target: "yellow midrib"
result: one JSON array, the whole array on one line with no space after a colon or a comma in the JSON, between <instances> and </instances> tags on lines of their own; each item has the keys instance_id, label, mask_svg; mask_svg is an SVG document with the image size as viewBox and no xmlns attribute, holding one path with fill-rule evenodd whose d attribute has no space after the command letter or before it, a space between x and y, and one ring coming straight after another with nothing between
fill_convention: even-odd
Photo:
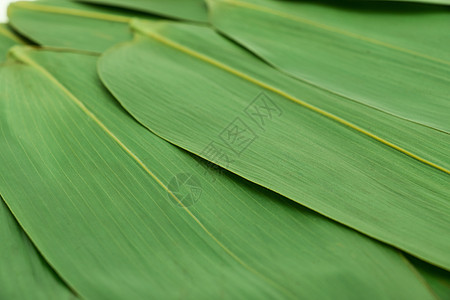
<instances>
[{"instance_id":1,"label":"yellow midrib","mask_svg":"<svg viewBox=\"0 0 450 300\"><path fill-rule=\"evenodd\" d=\"M446 60L441 59L428 55L398 46L371 38L338 28L300 17L266 7L261 6L256 4L248 3L235 0L219 0L219 3L222 2L236 6L238 6L253 10L256 10L274 15L311 26L327 31L347 36L356 39L380 46L412 55L450 66L450 62ZM214 6L214 1L212 3Z\"/></svg>"},{"instance_id":2,"label":"yellow midrib","mask_svg":"<svg viewBox=\"0 0 450 300\"><path fill-rule=\"evenodd\" d=\"M103 13L96 12L92 12L71 8L51 6L29 2L19 2L11 4L10 9L14 9L16 7L24 8L25 9L44 12L57 14L70 15L101 20L108 21L123 23L129 23L132 18L115 15Z\"/></svg>"},{"instance_id":3,"label":"yellow midrib","mask_svg":"<svg viewBox=\"0 0 450 300\"><path fill-rule=\"evenodd\" d=\"M263 88L278 94L296 103L321 115L331 119L343 125L353 129L382 143L396 150L432 167L444 172L450 175L450 170L449 170L423 158L372 133L346 120L297 98L281 90L266 84L233 68L219 62L211 58L193 50L168 39L160 35L154 31L147 31L140 28L135 23L131 23L132 28L162 43L175 49L199 59L239 77Z\"/></svg>"},{"instance_id":4,"label":"yellow midrib","mask_svg":"<svg viewBox=\"0 0 450 300\"><path fill-rule=\"evenodd\" d=\"M303 18L299 17L293 15L254 4L232 0L219 0L226 3L250 9L257 10L275 15L318 28L350 37L388 48L420 57L443 64L450 65L450 62L442 59L437 58L418 52L397 46L371 38L356 34L351 32ZM51 6L28 2L19 2L11 4L11 8L19 7L31 10L46 12L50 13L70 15L101 20L125 23L129 23L133 18L103 13L91 12L70 8Z\"/></svg>"},{"instance_id":5,"label":"yellow midrib","mask_svg":"<svg viewBox=\"0 0 450 300\"><path fill-rule=\"evenodd\" d=\"M294 299L295 299L294 295L289 291L282 287L254 269L237 256L236 254L227 247L204 226L203 224L170 190L139 158L136 154L135 154L117 137L108 129L106 125L98 119L96 115L92 112L74 95L63 85L44 68L30 58L29 56L25 55L24 46L20 49L15 51L14 54L17 59L33 67L39 71L59 88L89 117L108 135L130 156L135 160L142 169L148 174L168 193L174 198L177 202L200 227L214 242L239 264L249 271L262 279L285 294Z\"/></svg>"}]
</instances>

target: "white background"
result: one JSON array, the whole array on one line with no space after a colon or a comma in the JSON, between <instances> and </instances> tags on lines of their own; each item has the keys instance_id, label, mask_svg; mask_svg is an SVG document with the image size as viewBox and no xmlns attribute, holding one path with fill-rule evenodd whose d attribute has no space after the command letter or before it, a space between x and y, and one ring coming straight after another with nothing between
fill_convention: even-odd
<instances>
[{"instance_id":1,"label":"white background","mask_svg":"<svg viewBox=\"0 0 450 300\"><path fill-rule=\"evenodd\" d=\"M0 0L0 23L3 23L7 22L7 6L10 4L8 3L19 1L17 0ZM29 1L31 0L27 0L25 1Z\"/></svg>"}]
</instances>

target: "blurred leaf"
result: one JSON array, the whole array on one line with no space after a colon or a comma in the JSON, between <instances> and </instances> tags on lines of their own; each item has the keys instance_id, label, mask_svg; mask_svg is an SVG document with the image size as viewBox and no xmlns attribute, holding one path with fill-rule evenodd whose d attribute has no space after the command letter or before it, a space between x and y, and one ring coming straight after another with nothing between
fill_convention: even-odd
<instances>
[{"instance_id":1,"label":"blurred leaf","mask_svg":"<svg viewBox=\"0 0 450 300\"><path fill-rule=\"evenodd\" d=\"M13 46L22 44L23 42L20 38L11 31L7 25L8 24L0 24L0 63L4 61L9 50Z\"/></svg>"},{"instance_id":2,"label":"blurred leaf","mask_svg":"<svg viewBox=\"0 0 450 300\"><path fill-rule=\"evenodd\" d=\"M136 12L130 12L119 9L105 8L80 3L60 1L61 2L49 1L27 2L22 1L13 3L8 7L8 14L12 26L17 30L30 39L41 45L63 48L84 50L95 52L102 52L112 46L120 42L130 40L132 36L128 23L133 17L138 17L144 19L156 19L150 15Z\"/></svg>"},{"instance_id":3,"label":"blurred leaf","mask_svg":"<svg viewBox=\"0 0 450 300\"><path fill-rule=\"evenodd\" d=\"M206 3L202 0L78 0L84 2L121 7L129 9L133 9L139 11L151 13L165 17L173 18L183 20L201 22L207 22L208 18L207 16Z\"/></svg>"},{"instance_id":4,"label":"blurred leaf","mask_svg":"<svg viewBox=\"0 0 450 300\"><path fill-rule=\"evenodd\" d=\"M409 257L409 258L413 264L424 278L438 297L442 300L450 300L450 272L436 267L428 264L413 257Z\"/></svg>"},{"instance_id":5,"label":"blurred leaf","mask_svg":"<svg viewBox=\"0 0 450 300\"><path fill-rule=\"evenodd\" d=\"M450 10L446 7L416 9L408 12L408 5L404 3L405 11L385 9L387 10L361 10L342 7L296 2L261 0L209 0L211 15L211 22L222 32L249 49L274 66L302 80L355 101L417 123L450 133L450 29Z\"/></svg>"},{"instance_id":6,"label":"blurred leaf","mask_svg":"<svg viewBox=\"0 0 450 300\"><path fill-rule=\"evenodd\" d=\"M423 8L426 5L450 5L450 0L272 0L273 3L280 2L303 2L333 4L346 5L350 6L365 5L363 6L369 5L373 5L373 7L378 7L383 6L390 2L394 5L400 4L403 5L405 1L409 4L413 3L418 5L422 5ZM209 0L204 0L207 1ZM243 0L246 1L248 0Z\"/></svg>"}]
</instances>

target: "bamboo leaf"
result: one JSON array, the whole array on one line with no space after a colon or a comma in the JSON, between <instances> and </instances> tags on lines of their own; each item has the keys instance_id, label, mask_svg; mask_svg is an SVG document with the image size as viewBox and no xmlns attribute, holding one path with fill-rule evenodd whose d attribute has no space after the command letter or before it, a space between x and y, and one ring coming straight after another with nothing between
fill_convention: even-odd
<instances>
[{"instance_id":1,"label":"bamboo leaf","mask_svg":"<svg viewBox=\"0 0 450 300\"><path fill-rule=\"evenodd\" d=\"M10 48L16 45L23 44L22 40L18 37L10 30L6 24L0 24L0 62L1 62L6 59L6 55Z\"/></svg>"},{"instance_id":2,"label":"bamboo leaf","mask_svg":"<svg viewBox=\"0 0 450 300\"><path fill-rule=\"evenodd\" d=\"M102 87L96 73L96 56L64 51L38 51L27 48L14 48L11 53L20 62L0 68L0 88L9 98L1 103L0 113L1 143L0 161L5 171L0 174L0 192L36 245L46 258L83 298L104 299L163 299L181 298L192 299L220 297L226 299L286 299L385 298L432 299L432 295L399 252L308 210L278 195L231 174L205 167L205 162L157 137L132 119ZM202 195L190 203L182 195L179 174L187 174L196 181L187 185ZM133 82L131 73L126 78Z\"/></svg>"},{"instance_id":3,"label":"bamboo leaf","mask_svg":"<svg viewBox=\"0 0 450 300\"><path fill-rule=\"evenodd\" d=\"M10 19L11 25L25 36L39 44L47 46L72 49L77 49L96 52L101 52L118 43L132 38L132 34L127 23L134 17L146 19L156 19L150 15L136 12L129 12L117 9L107 8L100 8L86 4L64 1L60 2L54 1L39 1L37 2L16 2L11 4L8 8L8 15Z\"/></svg>"},{"instance_id":4,"label":"bamboo leaf","mask_svg":"<svg viewBox=\"0 0 450 300\"><path fill-rule=\"evenodd\" d=\"M435 4L446 5L450 5L450 1L448 0L388 0L386 1L401 2L406 2L408 3L415 2L427 4ZM368 0L370 3L370 1L374 1L376 2L378 1L372 0Z\"/></svg>"},{"instance_id":5,"label":"bamboo leaf","mask_svg":"<svg viewBox=\"0 0 450 300\"><path fill-rule=\"evenodd\" d=\"M428 264L424 263L424 262L411 257L409 258L414 265L427 282L439 299L446 300L450 299L450 272L445 270L440 269Z\"/></svg>"},{"instance_id":6,"label":"bamboo leaf","mask_svg":"<svg viewBox=\"0 0 450 300\"><path fill-rule=\"evenodd\" d=\"M137 120L165 139L245 178L277 192L322 214L434 264L449 269L450 240L448 236L450 210L449 172L446 168L429 162L398 146L395 139L388 142L368 131L379 126L374 121L366 130L315 105L325 102L346 102L336 95L307 85L275 71L235 45L204 27L164 22L147 23L136 22L132 25L141 33L132 41L115 47L104 54L99 62L99 73L105 85ZM412 146L415 137L418 141L427 135L434 136L431 144L445 153L444 144L449 144L449 137L444 133L397 118L391 125L394 132L400 122ZM415 132L415 128L421 128L423 135ZM128 78L122 74L134 74ZM385 137L393 137L387 131ZM372 109L374 115L380 113Z\"/></svg>"},{"instance_id":7,"label":"bamboo leaf","mask_svg":"<svg viewBox=\"0 0 450 300\"><path fill-rule=\"evenodd\" d=\"M350 0L342 1L326 0L321 2L328 4L338 3L340 5L345 4L343 5L355 6L359 4L367 5L368 4L372 5L373 2L373 8L381 6L380 5L380 1L384 6L384 1L374 0ZM448 0L385 0L388 2L398 2L400 3L405 2L410 3L429 4L450 5L450 1ZM301 0L297 0L295 1L302 2L306 2L308 1ZM420 8L424 8L423 6ZM275 2L277 1L272 1Z\"/></svg>"},{"instance_id":8,"label":"bamboo leaf","mask_svg":"<svg viewBox=\"0 0 450 300\"><path fill-rule=\"evenodd\" d=\"M236 11L231 4L251 7L256 10L272 13L276 12L287 17L302 20L306 23L330 29L334 27L336 31L348 32L367 40L379 41L383 44L387 44L419 53L427 54L439 60L450 60L448 50L450 46L443 37L448 36L445 30L448 22L448 8L439 6L430 6L418 4L369 1L339 2L340 3L327 2L288 1L246 0L226 1L229 5L219 0L208 0L211 18L218 12L217 19L212 22L220 22L221 7L229 7L231 11ZM227 16L231 19L235 14Z\"/></svg>"},{"instance_id":9,"label":"bamboo leaf","mask_svg":"<svg viewBox=\"0 0 450 300\"><path fill-rule=\"evenodd\" d=\"M75 299L76 297L54 272L50 266L43 259L14 218L0 195L0 235L1 239L0 248L0 298L5 299L40 299L44 300L53 299ZM3 59L11 46L24 44L24 42L5 24L0 24L0 54ZM0 101L5 101L6 96L2 93L2 97Z\"/></svg>"},{"instance_id":10,"label":"bamboo leaf","mask_svg":"<svg viewBox=\"0 0 450 300\"><path fill-rule=\"evenodd\" d=\"M409 120L450 133L450 33L447 29L450 22L450 14L447 8L408 12L370 11L361 11L335 7L328 7L318 4L289 3L264 0L210 0L211 20L215 27L252 51L274 66L300 79L349 98L353 100Z\"/></svg>"},{"instance_id":11,"label":"bamboo leaf","mask_svg":"<svg viewBox=\"0 0 450 300\"><path fill-rule=\"evenodd\" d=\"M450 1L448 0L409 0L388 0L391 1L410 2L415 2L429 4L437 4L446 5L450 5Z\"/></svg>"},{"instance_id":12,"label":"bamboo leaf","mask_svg":"<svg viewBox=\"0 0 450 300\"><path fill-rule=\"evenodd\" d=\"M393 143L408 152L444 169L450 169L450 161L446 150L450 146L446 135L432 132L426 128L405 122L376 111L372 109L353 104L347 99L340 97L330 98L328 102L323 99L314 102L314 98L308 99L310 103L353 123L367 131L385 140L389 143ZM41 37L41 32L34 34L32 31L24 30L30 35L37 39L39 43L49 46L56 46L61 47L71 42L71 37L67 35L64 27L58 24L59 19L55 20L46 18L33 18L33 23L29 28L45 28L49 27L53 30L51 35L54 42L50 43L46 43L46 39ZM81 9L75 13L71 11L62 11L58 10L58 14L61 13L60 18L66 20L64 14L70 13L74 18L74 24L86 24L77 28L77 35L86 39L84 43L90 47L98 42L96 37L97 33L97 26L93 26L90 22L85 20L86 16L98 18L98 15L90 15L88 11ZM114 42L107 41L100 46L97 50L102 51L119 41L125 41L131 39L130 33L123 37L115 31L110 34L115 35ZM103 11L102 18L114 19L115 15ZM124 28L129 24L121 23L123 30L128 32L129 30ZM85 48L78 45L70 44L75 48ZM294 81L290 80L290 84L297 85ZM287 84L284 89L291 89ZM12 17L16 16L13 12Z\"/></svg>"},{"instance_id":13,"label":"bamboo leaf","mask_svg":"<svg viewBox=\"0 0 450 300\"><path fill-rule=\"evenodd\" d=\"M0 244L0 287L1 285L0 296L3 299L40 299L44 300L53 299L77 299L62 281L58 277L47 263L43 259L14 218L0 196L0 230L2 242Z\"/></svg>"},{"instance_id":14,"label":"bamboo leaf","mask_svg":"<svg viewBox=\"0 0 450 300\"><path fill-rule=\"evenodd\" d=\"M144 0L81 0L83 2L114 6L146 12L166 17L189 21L203 22L207 22L208 18L207 16L206 3L202 0L150 0L152 1Z\"/></svg>"}]
</instances>

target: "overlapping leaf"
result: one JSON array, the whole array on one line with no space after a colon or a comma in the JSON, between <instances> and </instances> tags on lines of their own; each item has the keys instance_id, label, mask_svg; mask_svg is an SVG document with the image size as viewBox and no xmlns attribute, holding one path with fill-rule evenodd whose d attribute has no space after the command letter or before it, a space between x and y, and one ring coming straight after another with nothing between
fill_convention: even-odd
<instances>
[{"instance_id":1,"label":"overlapping leaf","mask_svg":"<svg viewBox=\"0 0 450 300\"><path fill-rule=\"evenodd\" d=\"M75 299L74 295L43 259L14 218L0 195L0 267L0 298L3 299ZM11 46L22 44L23 42L19 37L12 32L6 24L0 24L0 62L2 65L7 52ZM4 90L0 90L0 102L7 101ZM2 165L1 172L6 172Z\"/></svg>"},{"instance_id":2,"label":"overlapping leaf","mask_svg":"<svg viewBox=\"0 0 450 300\"><path fill-rule=\"evenodd\" d=\"M7 92L8 100L1 102L2 150L0 160L6 171L0 174L0 192L40 250L64 278L85 298L174 298L181 297L191 299L222 297L227 299L326 298L392 298L427 299L433 297L397 251L324 218L284 198L232 175L205 168L204 162L160 139L132 119L99 84L95 69L96 57L76 53L44 51L17 48L11 53L21 62L1 68L1 89ZM177 195L182 191L169 188L174 179L180 179L180 173L198 179L194 186L201 190L201 197L188 208ZM127 80L134 81L134 73L122 73Z\"/></svg>"},{"instance_id":3,"label":"overlapping leaf","mask_svg":"<svg viewBox=\"0 0 450 300\"><path fill-rule=\"evenodd\" d=\"M435 133L421 126L395 118L366 107L352 103L352 99L347 99L343 97L336 97L330 101L307 99L313 104L356 125L372 134L400 147L412 155L417 156L433 164L441 167L445 169L450 169L450 160L447 151L449 144L447 137L439 133ZM32 28L45 28L49 27L53 28L52 37L55 43L47 43L46 38L41 38L42 33L36 35L31 31L19 26L26 34L38 36L38 42L44 45L63 46L67 44L73 39L67 35L65 29L57 26L58 20L45 18L39 19L33 19ZM117 41L132 39L126 24L121 22L120 27L128 33L124 37L118 32L114 31L110 33L115 36L115 42L106 41L106 43L100 41L95 37L98 33L95 26L85 26L77 27L77 34L85 39L86 45L96 45L99 41L102 45L96 49L99 51L114 44ZM84 10L80 10L76 13L66 11L62 12L58 11L63 19L64 14L70 13L74 16L73 23L69 26L77 26L76 24L87 22L90 25L91 17L96 18L99 16L89 14L89 11ZM115 16L104 11L102 18L95 21L101 22L105 26L109 26L103 19L114 19ZM11 12L11 17L20 21L21 17ZM295 87L296 83L289 81ZM79 47L77 44L72 47ZM86 16L89 16L86 22ZM45 37L46 33L42 34Z\"/></svg>"},{"instance_id":4,"label":"overlapping leaf","mask_svg":"<svg viewBox=\"0 0 450 300\"><path fill-rule=\"evenodd\" d=\"M413 258L409 258L410 260L425 279L436 295L438 299L446 300L450 299L450 272L435 267L425 263L422 261Z\"/></svg>"},{"instance_id":5,"label":"overlapping leaf","mask_svg":"<svg viewBox=\"0 0 450 300\"><path fill-rule=\"evenodd\" d=\"M6 55L10 48L16 45L22 44L22 42L19 37L16 36L9 28L6 24L0 24L0 62L2 62L6 59Z\"/></svg>"},{"instance_id":6,"label":"overlapping leaf","mask_svg":"<svg viewBox=\"0 0 450 300\"><path fill-rule=\"evenodd\" d=\"M151 15L135 12L129 12L111 8L101 8L85 4L66 1L39 1L37 2L20 2L12 3L8 9L8 14L11 23L14 28L30 39L42 45L62 48L77 49L96 52L101 52L118 43L132 38L132 34L127 23L134 17L146 19L155 19Z\"/></svg>"},{"instance_id":7,"label":"overlapping leaf","mask_svg":"<svg viewBox=\"0 0 450 300\"><path fill-rule=\"evenodd\" d=\"M150 0L152 1L144 0L81 0L84 2L107 5L122 7L155 14L165 17L169 17L183 20L201 22L206 22L208 18L207 16L206 3L202 0Z\"/></svg>"},{"instance_id":8,"label":"overlapping leaf","mask_svg":"<svg viewBox=\"0 0 450 300\"><path fill-rule=\"evenodd\" d=\"M3 177L3 190L31 232L44 254L86 298L124 298L135 297L194 298L221 295L226 298L405 298L432 298L425 283L395 250L389 249L231 174L222 174L215 165L205 163L154 136L131 119L101 87L94 69L96 57L58 50L40 51L14 50L18 62L3 69L1 93L17 103L2 103L3 145L13 146L2 157L13 172ZM431 129L445 123L445 99L411 108L384 100L384 107L361 101L327 87L327 76L316 88L283 75L199 26L143 25L138 22L133 25L141 33L131 45L133 58L120 47L110 54L128 64L123 68L102 67L104 77L116 82L131 94L120 100L144 125L191 151L236 172L235 164L248 170L240 174L255 181L271 179L264 168L274 171L280 188L297 192L306 185L314 186L295 200L305 200L316 188L319 197L328 197L325 210L331 209L333 218L362 226L364 232L447 268L448 238L435 242L448 226L447 181L432 171L430 180L423 180L418 174L421 167L399 180L400 190L388 180L399 179L402 167L420 162L446 174L450 168L448 134ZM292 37L287 37L282 27L293 24L273 21L272 16L299 21L323 30L337 29L337 33L396 50L442 63L449 57L442 31L449 17L441 7L390 4L358 5L353 2L328 6L303 1L210 1L213 22L219 29L277 67L305 81L298 73L298 60L288 44L300 35L291 26ZM145 14L63 1L41 1L37 3L13 5L9 13L16 28L39 44L98 52L132 38L128 25L133 17L150 18ZM10 242L0 249L5 267L0 282L8 287L0 294L10 298L23 291L23 299L32 293L44 298L74 297L36 252L7 211L3 223L16 229L3 232ZM205 8L202 1L84 0L185 20L206 22ZM448 293L449 273L412 258L412 260L436 294L444 300ZM406 160L387 155L379 162L382 150L354 136L355 132L417 160ZM333 174L353 190L352 178L362 175L355 197L343 202L343 188L332 181ZM281 102L290 100L337 123L333 125ZM349 147L319 140L321 129L340 136L335 141L351 141ZM14 195L13 188L21 176L31 183L23 192ZM30 264L24 262L22 254L7 260L11 247L23 250L17 253L33 256ZM219 68L215 71L184 58L182 52ZM179 51L172 57L168 49L147 42L149 36ZM260 139L265 142L249 155L257 155L245 165L241 161ZM27 276L14 283L4 274L18 270ZM414 71L435 73L436 65L421 63ZM175 111L158 113L164 98L180 102L164 107ZM206 146L196 153L197 135L208 137ZM244 79L239 85L222 74L226 71ZM37 289L34 274L43 274L44 289ZM251 90L245 83L259 87L259 96L252 100ZM237 124L244 125L251 136L239 136ZM129 68L142 58L139 70L146 68L152 75ZM316 31L311 41L321 43L323 31ZM415 60L400 58L395 63L415 65ZM153 113L167 120L155 127ZM49 231L41 227L42 220L56 226ZM288 126L279 126L288 108ZM360 149L375 157L364 161ZM383 60L390 56L369 47ZM316 210L315 197L305 201ZM272 145L288 141L289 149ZM272 44L285 38L287 47ZM23 282L29 289L12 290ZM429 227L421 228L427 216L431 221ZM387 224L394 225L394 234L388 234ZM344 125L352 134L333 127ZM228 125L216 134L219 123ZM307 144L305 155L302 151L300 141ZM197 91L206 87L207 98ZM360 141L361 147L345 152ZM6 35L0 29L0 45ZM14 44L7 38L4 49ZM61 243L66 254L55 248ZM346 156L335 165L335 157ZM405 207L408 196L414 203ZM327 124L318 130L315 126L323 122ZM261 164L260 156L271 161ZM210 263L197 259L197 253ZM423 205L425 216L418 216ZM13 86L25 91L10 91Z\"/></svg>"},{"instance_id":9,"label":"overlapping leaf","mask_svg":"<svg viewBox=\"0 0 450 300\"><path fill-rule=\"evenodd\" d=\"M387 1L400 2L408 2L406 3L415 2L427 4L435 4L446 5L450 5L450 1L448 0L389 0ZM370 1L375 1L373 0L367 0ZM366 0L362 0L364 1Z\"/></svg>"},{"instance_id":10,"label":"overlapping leaf","mask_svg":"<svg viewBox=\"0 0 450 300\"><path fill-rule=\"evenodd\" d=\"M417 2L421 4L435 4L446 5L450 5L450 1L448 0L380 0L346 0L342 1L338 0L324 0L318 2L322 2L328 4L338 3L339 4L345 4L355 6L355 4L362 3L366 6L366 3L375 2L375 5L379 6L380 1L382 3L385 1L392 2L398 2L403 4L402 2L412 3ZM307 2L307 0L296 0L294 1L303 2Z\"/></svg>"},{"instance_id":11,"label":"overlapping leaf","mask_svg":"<svg viewBox=\"0 0 450 300\"><path fill-rule=\"evenodd\" d=\"M450 170L450 160L447 149L450 147L448 137L444 134L431 131L427 128L414 124L364 106L353 103L353 99L338 96L333 98L329 97L329 101L315 97L307 99L310 103L355 125L360 128L382 139L388 143L399 147L407 153L423 160L440 168ZM21 30L26 34L35 36L41 45L64 47L72 41L71 36L67 35L64 26L58 26L59 22L67 22L64 15L69 13L72 15L74 24L86 24L77 28L77 35L83 37L84 43L71 46L77 48L86 49L86 45L102 44L95 47L96 51L102 51L119 41L131 40L131 34L126 23L119 23L122 30L128 33L122 36L119 31L111 31L115 42L99 40L95 37L99 34L96 27L91 25L92 17L96 22L100 22L106 26L110 26L103 19L115 19L116 16L105 11L101 17L94 15L81 6L76 13L67 11L58 11L58 19L34 18L31 28L52 28L52 43L47 43L46 33L34 34L33 31L22 26L18 25ZM301 83L290 80L289 85L285 84L285 89L289 90ZM19 23L22 17L14 12L10 16ZM442 109L442 114L447 113ZM22 11L19 6L18 12ZM87 49L92 49L91 45Z\"/></svg>"},{"instance_id":12,"label":"overlapping leaf","mask_svg":"<svg viewBox=\"0 0 450 300\"><path fill-rule=\"evenodd\" d=\"M58 299L76 299L75 295L69 289L54 272L48 264L44 260L18 224L0 197L0 235L1 239L0 248L0 299L35 299L39 300Z\"/></svg>"},{"instance_id":13,"label":"overlapping leaf","mask_svg":"<svg viewBox=\"0 0 450 300\"><path fill-rule=\"evenodd\" d=\"M210 0L211 21L219 30L246 47L276 67L300 79L350 99L376 108L397 116L449 133L450 129L450 30L450 11L446 8L414 8L409 11L408 6L395 9L383 5L376 11L308 3L262 0Z\"/></svg>"},{"instance_id":14,"label":"overlapping leaf","mask_svg":"<svg viewBox=\"0 0 450 300\"><path fill-rule=\"evenodd\" d=\"M143 124L167 140L250 180L284 195L333 219L444 268L450 268L449 256L450 242L448 235L450 208L449 174L446 169L423 161L398 147L395 140L390 144L362 129L309 103L341 101L336 95L301 83L272 69L211 30L204 27L163 22L147 23L137 22L132 25L141 33L132 41L116 47L105 53L100 61L99 70L102 80L127 110ZM438 145L438 133L444 143L450 143L447 134L409 122L409 126L417 126L428 133ZM417 133L416 139L425 138L426 134ZM406 126L405 134L412 134ZM290 156L288 160L281 159L286 155Z\"/></svg>"}]
</instances>

